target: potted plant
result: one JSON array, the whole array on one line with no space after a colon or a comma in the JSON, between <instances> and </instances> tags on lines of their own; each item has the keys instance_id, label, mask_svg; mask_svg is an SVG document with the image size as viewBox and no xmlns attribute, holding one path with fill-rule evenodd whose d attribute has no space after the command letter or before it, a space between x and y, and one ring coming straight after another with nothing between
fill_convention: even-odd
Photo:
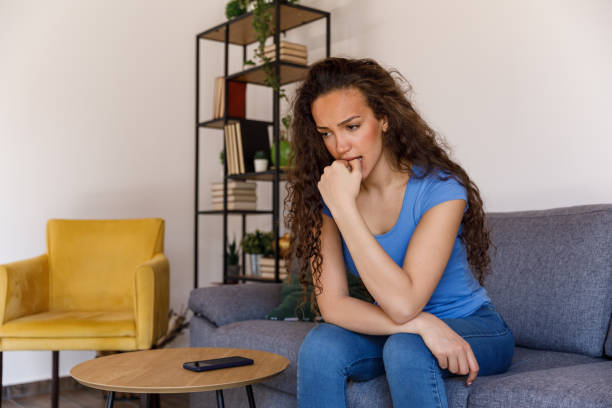
<instances>
[{"instance_id":1,"label":"potted plant","mask_svg":"<svg viewBox=\"0 0 612 408\"><path fill-rule=\"evenodd\" d=\"M280 131L279 146L280 146L279 153L280 168L283 169L289 167L291 160L291 147L289 139L289 134L291 123L292 118L290 114L286 114L281 120L284 128ZM275 154L276 146L273 142L271 149L270 156L272 165L276 167L276 156Z\"/></svg>"},{"instance_id":2,"label":"potted plant","mask_svg":"<svg viewBox=\"0 0 612 408\"><path fill-rule=\"evenodd\" d=\"M257 229L254 233L249 233L245 234L241 241L240 245L244 253L250 254L250 264L251 274L257 276L261 274L260 266L262 256L269 254L272 250L272 243L273 239L271 232L265 233Z\"/></svg>"},{"instance_id":3,"label":"potted plant","mask_svg":"<svg viewBox=\"0 0 612 408\"><path fill-rule=\"evenodd\" d=\"M237 246L235 238L227 247L225 256L227 261L227 272L229 276L236 276L240 274L239 256L239 252Z\"/></svg>"},{"instance_id":4,"label":"potted plant","mask_svg":"<svg viewBox=\"0 0 612 408\"><path fill-rule=\"evenodd\" d=\"M267 170L268 168L268 159L265 152L260 150L255 153L254 158L254 164L255 172L262 172Z\"/></svg>"}]
</instances>

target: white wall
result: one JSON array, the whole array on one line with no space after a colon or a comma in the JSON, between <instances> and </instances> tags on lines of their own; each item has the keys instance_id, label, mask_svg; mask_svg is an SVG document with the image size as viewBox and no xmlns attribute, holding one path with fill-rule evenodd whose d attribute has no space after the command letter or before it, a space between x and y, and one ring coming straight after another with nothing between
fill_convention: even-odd
<instances>
[{"instance_id":1,"label":"white wall","mask_svg":"<svg viewBox=\"0 0 612 408\"><path fill-rule=\"evenodd\" d=\"M0 0L0 264L44 253L45 220L52 217L95 218L160 216L166 220L166 252L171 262L171 305L175 310L185 305L192 282L193 258L194 34L223 21L224 1L184 0L177 2L156 1ZM591 203L612 202L612 175L607 166L612 149L612 123L607 119L612 102L612 3L605 0L565 1L553 0L501 2L470 0L461 2L431 1L303 0L303 4L332 11L332 55L375 58L385 66L398 68L413 85L415 103L425 118L451 143L456 158L479 185L488 211L548 208ZM4 383L11 384L49 378L50 354L41 352L5 352ZM200 281L204 285L220 279L221 218L201 217ZM202 209L210 199L208 184L221 178L218 156L222 141L218 131L206 130L201 132L203 156L211 161L202 163ZM202 93L202 118L209 117L213 77L222 74L222 45L209 43L204 46ZM323 57L323 22L292 32L288 38L309 43L311 61ZM248 116L269 119L268 91L256 86L249 89ZM61 372L66 376L71 366L94 355L88 352L63 352ZM271 186L259 183L260 208L270 207ZM269 217L249 219L248 228L268 228ZM232 69L239 67L240 50L233 48Z\"/></svg>"}]
</instances>

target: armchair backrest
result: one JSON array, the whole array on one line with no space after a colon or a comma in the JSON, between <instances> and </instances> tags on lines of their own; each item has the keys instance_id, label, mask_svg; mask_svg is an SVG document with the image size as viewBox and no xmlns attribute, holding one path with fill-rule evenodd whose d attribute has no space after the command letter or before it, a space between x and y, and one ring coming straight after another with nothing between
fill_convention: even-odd
<instances>
[{"instance_id":1,"label":"armchair backrest","mask_svg":"<svg viewBox=\"0 0 612 408\"><path fill-rule=\"evenodd\" d=\"M163 252L164 238L164 220L157 218L144 219L104 220L68 220L52 219L47 222L47 243L49 262L49 310L126 310L134 308L134 275L138 266L152 258L154 254Z\"/></svg>"}]
</instances>

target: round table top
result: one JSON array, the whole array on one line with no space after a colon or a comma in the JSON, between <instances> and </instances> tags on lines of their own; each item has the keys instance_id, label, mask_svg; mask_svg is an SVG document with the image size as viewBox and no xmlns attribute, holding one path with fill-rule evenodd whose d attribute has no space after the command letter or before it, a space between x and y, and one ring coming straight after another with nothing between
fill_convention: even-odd
<instances>
[{"instance_id":1,"label":"round table top","mask_svg":"<svg viewBox=\"0 0 612 408\"><path fill-rule=\"evenodd\" d=\"M250 385L272 377L284 371L289 366L289 359L273 353L255 350L228 348L170 348L164 349L129 352L105 356L84 362L72 368L70 375L80 383L89 387L109 391L139 393L182 393L208 391ZM255 360L253 365L228 368L202 372L194 372L183 368L183 363L193 361L225 357L242 356Z\"/></svg>"}]
</instances>

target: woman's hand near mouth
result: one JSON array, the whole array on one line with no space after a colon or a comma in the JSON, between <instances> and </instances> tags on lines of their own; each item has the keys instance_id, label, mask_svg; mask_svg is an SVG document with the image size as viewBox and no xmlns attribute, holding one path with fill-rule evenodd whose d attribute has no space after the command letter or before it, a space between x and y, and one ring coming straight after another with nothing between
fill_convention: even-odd
<instances>
[{"instance_id":1,"label":"woman's hand near mouth","mask_svg":"<svg viewBox=\"0 0 612 408\"><path fill-rule=\"evenodd\" d=\"M317 185L323 199L333 215L336 211L341 211L348 206L355 205L356 199L360 190L362 175L362 169L361 158L357 157L350 160L336 160L331 165L326 167Z\"/></svg>"}]
</instances>

